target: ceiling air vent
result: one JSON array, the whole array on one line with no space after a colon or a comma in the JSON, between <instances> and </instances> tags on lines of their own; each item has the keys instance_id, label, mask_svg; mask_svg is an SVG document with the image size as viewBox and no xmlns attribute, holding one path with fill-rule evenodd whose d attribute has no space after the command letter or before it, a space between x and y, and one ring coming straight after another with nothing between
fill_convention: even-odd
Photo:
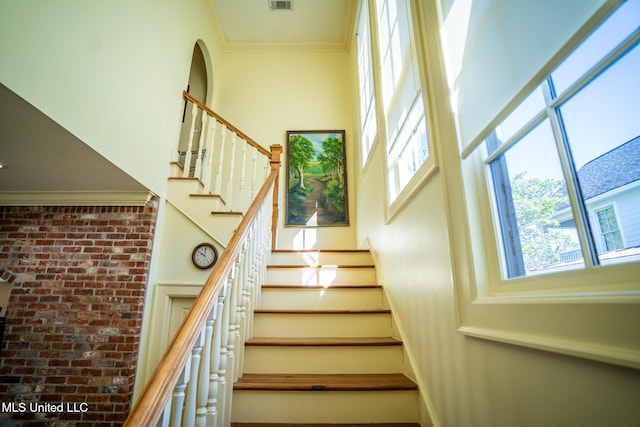
<instances>
[{"instance_id":1,"label":"ceiling air vent","mask_svg":"<svg viewBox=\"0 0 640 427\"><path fill-rule=\"evenodd\" d=\"M270 9L273 10L292 10L292 0L268 0Z\"/></svg>"}]
</instances>

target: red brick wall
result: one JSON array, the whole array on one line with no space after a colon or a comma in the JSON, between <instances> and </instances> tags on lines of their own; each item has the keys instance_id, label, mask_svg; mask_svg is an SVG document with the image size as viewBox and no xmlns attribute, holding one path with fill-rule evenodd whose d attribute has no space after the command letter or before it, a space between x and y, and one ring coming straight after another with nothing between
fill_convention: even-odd
<instances>
[{"instance_id":1,"label":"red brick wall","mask_svg":"<svg viewBox=\"0 0 640 427\"><path fill-rule=\"evenodd\" d=\"M0 207L0 277L12 284L12 292L6 312L6 325L0 358L0 425L31 426L120 426L130 408L151 250L157 215L157 201L153 200L143 207ZM32 402L59 406L34 408ZM7 403L14 403L13 413Z\"/></svg>"}]
</instances>

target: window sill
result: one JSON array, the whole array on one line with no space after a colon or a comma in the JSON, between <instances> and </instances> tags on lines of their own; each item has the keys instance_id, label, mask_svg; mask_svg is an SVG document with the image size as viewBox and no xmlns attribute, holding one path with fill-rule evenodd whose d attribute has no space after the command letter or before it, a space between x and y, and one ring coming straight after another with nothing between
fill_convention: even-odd
<instances>
[{"instance_id":1,"label":"window sill","mask_svg":"<svg viewBox=\"0 0 640 427\"><path fill-rule=\"evenodd\" d=\"M582 342L528 334L516 333L510 331L496 330L484 328L462 326L457 330L464 335L482 339L486 339L508 344L522 346L538 350L562 354L634 369L640 369L640 350L621 347L603 346L596 343Z\"/></svg>"},{"instance_id":2,"label":"window sill","mask_svg":"<svg viewBox=\"0 0 640 427\"><path fill-rule=\"evenodd\" d=\"M637 326L640 322L640 291L624 292L552 295L501 296L481 297L470 299L470 295L458 295L466 300L459 303L460 312L458 331L467 336L538 349L640 370L640 337L637 332Z\"/></svg>"},{"instance_id":3,"label":"window sill","mask_svg":"<svg viewBox=\"0 0 640 427\"><path fill-rule=\"evenodd\" d=\"M389 224L393 219L415 196L420 189L437 173L439 169L432 158L434 156L430 156L411 179L398 195L393 202L387 204L385 212L385 224ZM388 183L385 187L387 194L387 200L388 198Z\"/></svg>"}]
</instances>

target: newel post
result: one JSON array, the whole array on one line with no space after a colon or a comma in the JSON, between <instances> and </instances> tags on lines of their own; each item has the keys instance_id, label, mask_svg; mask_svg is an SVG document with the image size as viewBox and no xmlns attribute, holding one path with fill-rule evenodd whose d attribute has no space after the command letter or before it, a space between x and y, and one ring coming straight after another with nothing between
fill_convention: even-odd
<instances>
[{"instance_id":1,"label":"newel post","mask_svg":"<svg viewBox=\"0 0 640 427\"><path fill-rule=\"evenodd\" d=\"M271 151L270 166L272 171L276 171L277 174L274 186L273 195L272 218L272 250L276 250L277 234L277 223L279 212L278 202L279 186L279 172L281 164L281 156L283 148L280 144L274 144L270 146Z\"/></svg>"}]
</instances>

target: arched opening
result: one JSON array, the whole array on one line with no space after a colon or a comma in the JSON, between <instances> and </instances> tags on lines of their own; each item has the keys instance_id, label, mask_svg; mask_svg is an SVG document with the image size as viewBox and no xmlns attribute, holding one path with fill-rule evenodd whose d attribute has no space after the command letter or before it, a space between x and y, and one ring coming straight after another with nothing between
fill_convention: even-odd
<instances>
[{"instance_id":1,"label":"arched opening","mask_svg":"<svg viewBox=\"0 0 640 427\"><path fill-rule=\"evenodd\" d=\"M198 100L206 104L209 92L209 75L207 69L207 62L206 57L201 46L201 42L197 42L194 47L191 63L189 78L187 86L187 92ZM179 154L179 164L184 167L187 151L190 133L190 129L193 117L191 109L185 100L179 144L178 146ZM197 156L199 148L199 137L202 130L198 124L201 123L201 111L198 110L196 118L196 127L194 133L191 152L192 159L189 174L192 177L195 167L195 160Z\"/></svg>"}]
</instances>

